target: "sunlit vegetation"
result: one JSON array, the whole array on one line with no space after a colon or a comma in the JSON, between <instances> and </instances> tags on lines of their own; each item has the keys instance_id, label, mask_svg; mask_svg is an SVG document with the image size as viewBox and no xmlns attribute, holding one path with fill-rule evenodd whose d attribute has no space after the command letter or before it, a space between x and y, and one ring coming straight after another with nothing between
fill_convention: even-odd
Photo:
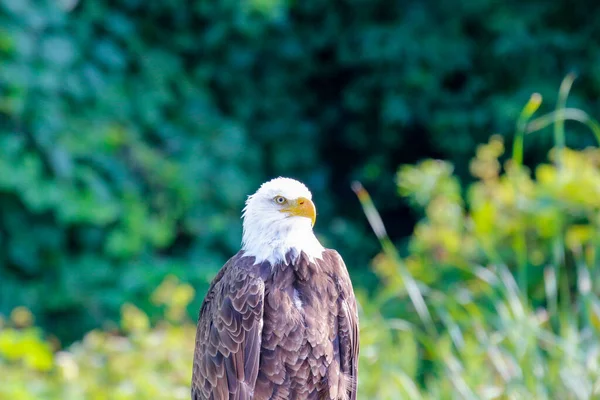
<instances>
[{"instance_id":1,"label":"sunlit vegetation","mask_svg":"<svg viewBox=\"0 0 600 400\"><path fill-rule=\"evenodd\" d=\"M194 295L193 288L169 276L153 293L152 300L164 309L164 319L152 327L148 316L133 304L124 304L121 310L121 325L119 329L107 331L95 330L87 333L83 339L66 349L57 349L52 341L31 325L33 317L24 309L16 309L0 329L0 375L2 379L0 386L0 399L24 400L29 399L93 400L108 399L122 400L131 399L190 399L191 360L196 326L188 319L185 308Z\"/></svg>"},{"instance_id":2,"label":"sunlit vegetation","mask_svg":"<svg viewBox=\"0 0 600 400\"><path fill-rule=\"evenodd\" d=\"M384 288L371 300L362 303L368 318L362 330L363 348L361 389L368 398L386 398L429 399L590 399L600 395L600 193L600 150L596 148L576 151L565 148L563 120L580 113L579 121L584 122L599 139L597 123L580 110L574 113L562 109L573 76L565 80L556 112L530 120L542 99L533 95L517 125L517 139L511 156L504 162L500 161L505 150L501 137L493 136L487 144L479 146L470 166L476 180L464 190L453 175L451 163L431 160L401 167L397 177L399 193L408 198L422 217L409 241L407 255L400 256L387 237L369 195L358 185L356 190L384 250L373 262ZM548 161L531 171L522 165L522 134L553 122L557 146L550 153Z\"/></svg>"},{"instance_id":3,"label":"sunlit vegetation","mask_svg":"<svg viewBox=\"0 0 600 400\"><path fill-rule=\"evenodd\" d=\"M359 290L361 320L360 399L589 399L600 394L600 150L594 147L579 152L560 145L565 134L562 119L575 115L595 132L596 123L588 115L556 112L534 119L541 98L533 96L517 126L517 137L553 122L558 145L549 154L548 161L531 170L523 166L519 143L508 156L501 137L492 136L487 144L480 145L469 166L475 181L463 189L449 162L430 160L400 167L397 177L398 190L421 216L405 251L398 251L387 236L381 220L368 192L357 183L354 187L384 250L372 262L382 287L370 297ZM194 297L193 287L169 276L154 292L148 301L162 310L162 317L155 322L133 303L122 305L120 328L89 331L82 340L62 349L56 340L35 328L34 317L25 308L17 308L0 323L0 399L188 399L195 325L186 312L186 307Z\"/></svg>"}]
</instances>

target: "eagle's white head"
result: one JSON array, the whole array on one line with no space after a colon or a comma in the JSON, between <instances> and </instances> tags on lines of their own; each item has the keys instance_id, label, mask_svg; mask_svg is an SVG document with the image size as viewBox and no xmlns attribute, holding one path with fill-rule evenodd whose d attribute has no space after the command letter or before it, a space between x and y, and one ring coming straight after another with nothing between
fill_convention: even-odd
<instances>
[{"instance_id":1,"label":"eagle's white head","mask_svg":"<svg viewBox=\"0 0 600 400\"><path fill-rule=\"evenodd\" d=\"M245 256L255 256L255 264L268 260L272 265L283 260L290 250L294 250L294 254L306 253L311 259L320 258L324 249L315 236L312 229L316 219L316 210L312 200L312 194L305 185L295 180L288 178L279 177L266 182L258 189L256 193L248 197L243 214L243 231L242 248Z\"/></svg>"}]
</instances>

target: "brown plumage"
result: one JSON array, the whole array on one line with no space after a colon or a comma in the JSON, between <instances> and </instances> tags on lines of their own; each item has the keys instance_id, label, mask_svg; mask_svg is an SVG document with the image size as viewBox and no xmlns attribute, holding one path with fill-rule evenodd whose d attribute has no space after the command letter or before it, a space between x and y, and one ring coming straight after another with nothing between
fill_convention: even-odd
<instances>
[{"instance_id":1,"label":"brown plumage","mask_svg":"<svg viewBox=\"0 0 600 400\"><path fill-rule=\"evenodd\" d=\"M256 193L248 198L244 212L242 249L224 265L211 284L200 311L196 338L192 382L192 400L297 399L356 400L358 351L359 347L357 308L351 282L344 262L336 251L323 248L312 231L316 218L316 211L310 191L300 182L287 178L277 178L262 185Z\"/></svg>"},{"instance_id":2,"label":"brown plumage","mask_svg":"<svg viewBox=\"0 0 600 400\"><path fill-rule=\"evenodd\" d=\"M212 282L200 311L196 340L192 384L192 400L206 399L356 399L358 356L359 347L357 310L352 286L344 262L335 250L324 250L321 259L310 260L305 253L296 254L292 248L284 260L272 265L268 260L255 264L254 256L245 256L243 249L227 262Z\"/></svg>"}]
</instances>

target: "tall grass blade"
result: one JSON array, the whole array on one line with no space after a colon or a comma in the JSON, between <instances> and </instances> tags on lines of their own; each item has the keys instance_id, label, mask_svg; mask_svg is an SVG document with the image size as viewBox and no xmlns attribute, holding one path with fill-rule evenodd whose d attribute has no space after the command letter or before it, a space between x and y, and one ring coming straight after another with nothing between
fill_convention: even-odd
<instances>
[{"instance_id":1,"label":"tall grass blade","mask_svg":"<svg viewBox=\"0 0 600 400\"><path fill-rule=\"evenodd\" d=\"M571 108L566 108L559 111L554 111L539 117L530 121L527 127L526 133L531 133L545 128L559 121L571 120L579 122L587 126L592 132L599 146L600 146L600 124L583 110Z\"/></svg>"},{"instance_id":2,"label":"tall grass blade","mask_svg":"<svg viewBox=\"0 0 600 400\"><path fill-rule=\"evenodd\" d=\"M433 323L432 319L421 292L417 284L408 270L402 261L395 247L389 238L382 220L369 194L360 182L353 182L352 189L356 194L360 202L366 216L383 249L384 253L398 266L399 273L409 296L421 320L424 324L428 333L433 337L437 337L437 331Z\"/></svg>"},{"instance_id":3,"label":"tall grass blade","mask_svg":"<svg viewBox=\"0 0 600 400\"><path fill-rule=\"evenodd\" d=\"M529 100L523 109L517 122L516 127L515 140L513 146L512 163L513 167L518 168L523 165L524 147L524 137L526 130L527 124L533 115L539 108L542 102L542 96L538 93L534 93ZM527 295L528 281L527 253L525 232L521 229L514 238L514 246L516 251L518 264L518 277L519 285L524 295ZM520 193L519 188L515 187L515 193Z\"/></svg>"},{"instance_id":4,"label":"tall grass blade","mask_svg":"<svg viewBox=\"0 0 600 400\"><path fill-rule=\"evenodd\" d=\"M524 135L526 131L527 124L533 115L539 108L542 102L542 96L538 93L534 93L529 100L523 109L517 121L516 128L515 138L513 146L512 160L514 164L520 166L523 164L524 143Z\"/></svg>"},{"instance_id":5,"label":"tall grass blade","mask_svg":"<svg viewBox=\"0 0 600 400\"><path fill-rule=\"evenodd\" d=\"M565 119L563 115L563 111L566 107L567 99L573 83L576 78L576 73L569 73L563 80L560 87L555 112L558 115L554 125L554 134L555 146L558 150L556 161L560 167L560 161L565 144L565 140L564 123Z\"/></svg>"}]
</instances>

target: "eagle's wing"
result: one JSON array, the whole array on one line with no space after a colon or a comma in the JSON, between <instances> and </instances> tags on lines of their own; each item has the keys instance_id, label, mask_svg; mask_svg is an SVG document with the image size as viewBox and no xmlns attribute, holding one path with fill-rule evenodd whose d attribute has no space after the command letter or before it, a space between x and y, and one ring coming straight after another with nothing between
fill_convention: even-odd
<instances>
[{"instance_id":1,"label":"eagle's wing","mask_svg":"<svg viewBox=\"0 0 600 400\"><path fill-rule=\"evenodd\" d=\"M337 285L340 296L338 300L338 332L340 363L340 371L347 380L340 385L340 393L345 389L349 400L356 400L357 396L358 363L359 349L359 325L356 300L350 278L345 264L341 256L335 251L331 249L333 261L336 265L338 280Z\"/></svg>"},{"instance_id":2,"label":"eagle's wing","mask_svg":"<svg viewBox=\"0 0 600 400\"><path fill-rule=\"evenodd\" d=\"M221 270L212 282L201 309L197 328L192 383L192 400L206 400L251 399L258 374L263 314L264 282L251 274L249 269L239 264L253 261L253 258L241 258L235 255Z\"/></svg>"}]
</instances>

